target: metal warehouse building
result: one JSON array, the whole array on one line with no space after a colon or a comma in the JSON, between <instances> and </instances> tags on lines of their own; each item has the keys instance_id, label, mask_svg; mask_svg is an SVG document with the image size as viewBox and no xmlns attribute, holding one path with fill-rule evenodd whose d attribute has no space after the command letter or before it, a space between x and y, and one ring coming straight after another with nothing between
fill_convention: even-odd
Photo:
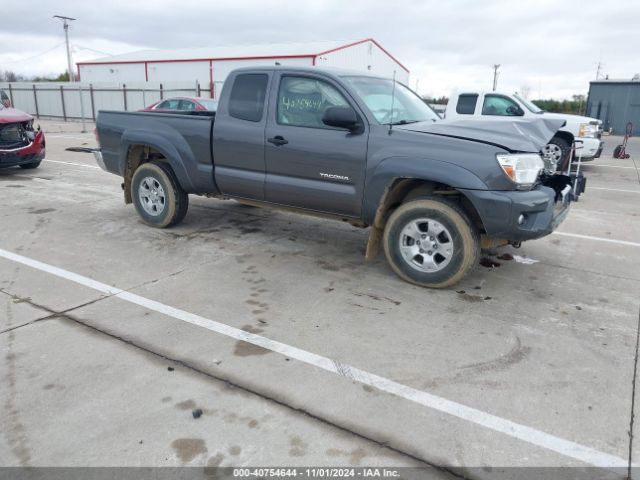
<instances>
[{"instance_id":1,"label":"metal warehouse building","mask_svg":"<svg viewBox=\"0 0 640 480\"><path fill-rule=\"evenodd\" d=\"M603 121L604 130L611 130L612 134L623 135L628 122L632 122L634 126L633 135L640 131L640 76L636 75L632 80L616 80L612 79L591 81L587 103L586 115L597 118Z\"/></svg>"},{"instance_id":2,"label":"metal warehouse building","mask_svg":"<svg viewBox=\"0 0 640 480\"><path fill-rule=\"evenodd\" d=\"M266 44L246 46L224 46L196 49L164 50L149 50L107 57L77 64L78 76L84 82L100 82L189 81L197 82L214 97L219 93L220 87L230 72L236 68L247 66L282 65L309 66L313 65L337 67L368 71L391 77L395 70L398 81L408 84L409 70L372 38L362 40L351 42L327 42L291 44Z\"/></svg>"}]
</instances>

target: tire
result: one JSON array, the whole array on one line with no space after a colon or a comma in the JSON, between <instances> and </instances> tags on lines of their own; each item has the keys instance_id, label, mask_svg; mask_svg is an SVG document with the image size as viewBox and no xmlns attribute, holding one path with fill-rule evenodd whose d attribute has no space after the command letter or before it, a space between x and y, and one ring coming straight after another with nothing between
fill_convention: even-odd
<instances>
[{"instance_id":1,"label":"tire","mask_svg":"<svg viewBox=\"0 0 640 480\"><path fill-rule=\"evenodd\" d=\"M563 163L571 147L569 143L564 139L560 137L553 137L549 143L543 147L542 152L546 160L556 165L555 171L562 170L564 166Z\"/></svg>"},{"instance_id":2,"label":"tire","mask_svg":"<svg viewBox=\"0 0 640 480\"><path fill-rule=\"evenodd\" d=\"M166 228L180 223L186 215L188 207L188 194L182 189L169 166L161 162L151 161L140 165L134 173L131 184L131 193L133 202L137 212L145 224L158 228Z\"/></svg>"},{"instance_id":3,"label":"tire","mask_svg":"<svg viewBox=\"0 0 640 480\"><path fill-rule=\"evenodd\" d=\"M18 165L23 169L34 169L39 167L41 163L42 160L40 160L30 163Z\"/></svg>"},{"instance_id":4,"label":"tire","mask_svg":"<svg viewBox=\"0 0 640 480\"><path fill-rule=\"evenodd\" d=\"M406 281L420 286L432 288L446 288L458 282L473 270L478 263L480 254L479 233L459 206L446 200L434 197L427 197L405 203L393 212L386 224L383 237L384 252L388 262L397 275ZM413 232L420 240L409 236L406 232ZM423 250L418 250L417 241L422 242Z\"/></svg>"},{"instance_id":5,"label":"tire","mask_svg":"<svg viewBox=\"0 0 640 480\"><path fill-rule=\"evenodd\" d=\"M622 145L617 145L614 150L613 154L613 158L619 159L620 157L621 159L622 147L623 149Z\"/></svg>"}]
</instances>

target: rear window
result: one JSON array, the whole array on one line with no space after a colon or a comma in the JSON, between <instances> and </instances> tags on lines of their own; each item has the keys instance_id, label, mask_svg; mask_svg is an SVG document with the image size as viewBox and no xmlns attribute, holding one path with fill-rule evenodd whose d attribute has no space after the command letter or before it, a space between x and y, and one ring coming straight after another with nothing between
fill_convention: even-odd
<instances>
[{"instance_id":1,"label":"rear window","mask_svg":"<svg viewBox=\"0 0 640 480\"><path fill-rule=\"evenodd\" d=\"M478 94L461 94L458 98L458 102L456 108L456 112L459 114L473 115L474 113L478 97Z\"/></svg>"},{"instance_id":2,"label":"rear window","mask_svg":"<svg viewBox=\"0 0 640 480\"><path fill-rule=\"evenodd\" d=\"M262 119L266 94L268 79L268 74L241 74L236 77L231 91L229 103L229 114L233 117L240 119L254 122L258 122Z\"/></svg>"}]
</instances>

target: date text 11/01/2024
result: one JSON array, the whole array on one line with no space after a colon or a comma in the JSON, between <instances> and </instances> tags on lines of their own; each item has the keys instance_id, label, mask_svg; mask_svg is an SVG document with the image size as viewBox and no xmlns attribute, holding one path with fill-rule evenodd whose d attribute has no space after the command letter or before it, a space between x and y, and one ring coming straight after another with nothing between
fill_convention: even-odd
<instances>
[{"instance_id":1,"label":"date text 11/01/2024","mask_svg":"<svg viewBox=\"0 0 640 480\"><path fill-rule=\"evenodd\" d=\"M380 468L369 468L365 467L357 468L326 468L322 467L292 468L289 467L285 468L237 468L233 469L233 478L249 478L253 477L260 478L289 477L293 478L297 477L312 478L396 478L400 476L398 469Z\"/></svg>"}]
</instances>

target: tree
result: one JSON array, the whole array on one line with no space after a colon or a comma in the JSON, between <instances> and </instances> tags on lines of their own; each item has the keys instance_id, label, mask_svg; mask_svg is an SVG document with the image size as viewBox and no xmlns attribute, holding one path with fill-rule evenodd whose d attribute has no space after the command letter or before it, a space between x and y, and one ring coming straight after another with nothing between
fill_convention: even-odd
<instances>
[{"instance_id":1,"label":"tree","mask_svg":"<svg viewBox=\"0 0 640 480\"><path fill-rule=\"evenodd\" d=\"M3 81L10 82L14 82L18 81L18 75L16 75L13 71L5 70L3 74L1 76Z\"/></svg>"},{"instance_id":2,"label":"tree","mask_svg":"<svg viewBox=\"0 0 640 480\"><path fill-rule=\"evenodd\" d=\"M433 104L439 104L446 105L448 102L448 97L444 96L439 97L423 96L422 98L426 103Z\"/></svg>"},{"instance_id":3,"label":"tree","mask_svg":"<svg viewBox=\"0 0 640 480\"><path fill-rule=\"evenodd\" d=\"M532 101L540 108L549 112L559 113L582 114L585 103L585 95L573 95L571 100L540 99Z\"/></svg>"},{"instance_id":4,"label":"tree","mask_svg":"<svg viewBox=\"0 0 640 480\"><path fill-rule=\"evenodd\" d=\"M66 71L62 73L58 75L58 77L53 81L60 82L70 82L69 73Z\"/></svg>"}]
</instances>

